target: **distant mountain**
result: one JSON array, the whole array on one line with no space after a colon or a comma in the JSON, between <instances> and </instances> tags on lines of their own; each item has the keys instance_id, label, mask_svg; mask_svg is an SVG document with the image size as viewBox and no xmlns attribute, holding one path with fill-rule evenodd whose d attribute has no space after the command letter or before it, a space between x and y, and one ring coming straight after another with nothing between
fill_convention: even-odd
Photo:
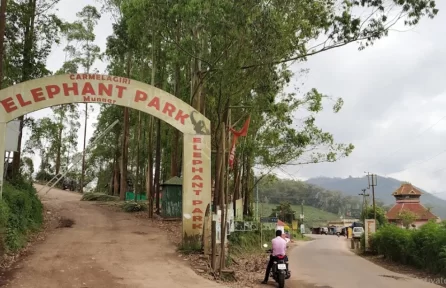
<instances>
[{"instance_id":1,"label":"distant mountain","mask_svg":"<svg viewBox=\"0 0 446 288\"><path fill-rule=\"evenodd\" d=\"M368 187L368 183L367 176L359 178L352 177L346 178L334 178L322 177L307 179L306 183L312 184L328 190L335 190L343 192L346 195L357 196L361 191L363 189ZM375 198L381 200L387 205L391 205L395 203L395 198L391 195L403 182L397 179L378 176L377 185L375 188ZM446 201L431 194L425 191L422 188L416 187L426 194L421 196L421 202L427 207L432 207L432 212L443 219L446 219ZM371 196L371 189L367 191Z\"/></svg>"}]
</instances>

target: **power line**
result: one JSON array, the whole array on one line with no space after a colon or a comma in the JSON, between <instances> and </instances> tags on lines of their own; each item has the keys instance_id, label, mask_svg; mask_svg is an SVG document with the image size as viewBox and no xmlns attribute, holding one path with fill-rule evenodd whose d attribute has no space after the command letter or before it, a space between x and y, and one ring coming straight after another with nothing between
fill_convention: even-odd
<instances>
[{"instance_id":1,"label":"power line","mask_svg":"<svg viewBox=\"0 0 446 288\"><path fill-rule=\"evenodd\" d=\"M439 123L446 118L446 115L445 115L436 122L413 137L407 138L407 140L412 140L411 142L411 143L415 142L413 140L415 140L416 141L420 136L434 127ZM400 151L407 147L401 147L400 145L400 147L383 157L383 159L385 159ZM382 163L385 160L378 160L378 161L372 164L373 165ZM404 141L405 144L408 141ZM416 139L413 139L414 138Z\"/></svg>"},{"instance_id":2,"label":"power line","mask_svg":"<svg viewBox=\"0 0 446 288\"><path fill-rule=\"evenodd\" d=\"M410 169L414 167L430 161L431 160L437 157L446 152L446 150L443 150L443 151L430 158L427 159L415 164L403 169L396 172L388 173L384 176L388 176L390 174L394 174L403 172ZM445 167L444 169L446 169Z\"/></svg>"},{"instance_id":3,"label":"power line","mask_svg":"<svg viewBox=\"0 0 446 288\"><path fill-rule=\"evenodd\" d=\"M281 167L278 167L279 171L280 170L291 178L293 179L291 180L298 181L295 177L286 171ZM299 173L300 168L298 171Z\"/></svg>"}]
</instances>

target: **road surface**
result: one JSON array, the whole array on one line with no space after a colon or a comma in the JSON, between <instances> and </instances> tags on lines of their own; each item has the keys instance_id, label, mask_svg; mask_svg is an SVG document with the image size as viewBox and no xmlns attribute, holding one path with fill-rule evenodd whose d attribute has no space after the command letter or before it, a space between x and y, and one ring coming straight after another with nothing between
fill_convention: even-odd
<instances>
[{"instance_id":1,"label":"road surface","mask_svg":"<svg viewBox=\"0 0 446 288\"><path fill-rule=\"evenodd\" d=\"M114 212L91 203L80 201L80 194L54 189L45 195L45 188L42 194L42 201L46 207L61 215L75 220L75 225L71 228L58 229L49 235L45 241L36 244L31 250L31 255L20 261L12 277L13 279L3 287L26 288L118 288L124 287L141 288L157 287L184 288L200 287L207 288L218 288L223 286L205 279L193 272L185 261L178 257L174 246L170 244L164 232L155 227L151 227L150 222L138 219L126 213Z\"/></svg>"},{"instance_id":2,"label":"road surface","mask_svg":"<svg viewBox=\"0 0 446 288\"><path fill-rule=\"evenodd\" d=\"M386 269L372 263L356 255L348 249L347 240L343 237L339 237L328 235L314 235L316 239L295 248L289 253L290 267L292 273L292 277L286 284L287 287L294 288L310 288L314 287L335 288L426 288L440 287L440 286L392 272Z\"/></svg>"}]
</instances>

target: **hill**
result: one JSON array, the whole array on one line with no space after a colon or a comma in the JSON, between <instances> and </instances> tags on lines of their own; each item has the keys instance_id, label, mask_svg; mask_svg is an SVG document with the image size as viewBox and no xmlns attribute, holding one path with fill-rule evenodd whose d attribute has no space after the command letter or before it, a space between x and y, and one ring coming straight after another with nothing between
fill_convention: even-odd
<instances>
[{"instance_id":1,"label":"hill","mask_svg":"<svg viewBox=\"0 0 446 288\"><path fill-rule=\"evenodd\" d=\"M304 221L310 226L317 223L323 223L334 220L339 220L339 216L335 214L313 207L304 205L303 210L305 216ZM267 217L271 215L271 211L278 206L277 204L269 203L260 203L259 208L259 214L263 217ZM295 211L297 216L300 215L302 209L301 205L291 205L293 211Z\"/></svg>"},{"instance_id":2,"label":"hill","mask_svg":"<svg viewBox=\"0 0 446 288\"><path fill-rule=\"evenodd\" d=\"M363 189L368 187L367 175L363 177L335 178L322 177L307 179L306 183L320 187L329 190L341 191L345 196L357 196L361 191ZM396 179L378 176L377 185L375 188L375 198L381 200L386 205L391 205L395 203L394 197L391 194L404 182ZM432 212L443 219L446 219L446 201L431 194L419 187L418 187L424 194L421 198L421 202L427 207L432 207Z\"/></svg>"},{"instance_id":3,"label":"hill","mask_svg":"<svg viewBox=\"0 0 446 288\"><path fill-rule=\"evenodd\" d=\"M258 192L259 196L259 202L271 204L271 208L275 207L280 203L287 202L297 208L296 212L300 213L300 206L302 203L307 206L307 211L314 211L318 210L320 215L324 210L325 216L315 217L327 220L339 219L339 216L359 218L362 210L362 199L358 196L352 196L344 195L339 191L333 191L300 181L285 179L270 179L262 179L259 184ZM271 213L271 209L269 209L268 213ZM306 217L309 216L306 212Z\"/></svg>"}]
</instances>

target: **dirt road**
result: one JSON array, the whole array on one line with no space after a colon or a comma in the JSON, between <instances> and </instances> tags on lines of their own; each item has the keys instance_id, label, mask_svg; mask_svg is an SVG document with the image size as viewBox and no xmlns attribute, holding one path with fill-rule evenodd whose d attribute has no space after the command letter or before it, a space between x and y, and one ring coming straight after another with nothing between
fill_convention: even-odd
<instances>
[{"instance_id":1,"label":"dirt road","mask_svg":"<svg viewBox=\"0 0 446 288\"><path fill-rule=\"evenodd\" d=\"M216 288L224 286L204 279L193 272L185 261L175 252L175 248L167 239L165 232L151 226L150 222L138 219L125 213L114 212L89 202L81 202L78 194L54 189L45 195L46 189L41 194L44 205L52 211L58 213L62 216L75 220L75 224L70 228L58 229L49 235L45 241L36 244L31 250L31 254L19 263L12 280L4 287L25 288L112 288L129 287L136 288L155 287L186 288L191 287Z\"/></svg>"},{"instance_id":2,"label":"dirt road","mask_svg":"<svg viewBox=\"0 0 446 288\"><path fill-rule=\"evenodd\" d=\"M290 252L290 264L292 272L292 277L287 284L288 287L306 287L343 288L347 287L352 288L416 288L435 288L440 286L432 284L422 280L391 272L364 259L350 252L345 238L327 235L321 235L314 240L294 249Z\"/></svg>"}]
</instances>

